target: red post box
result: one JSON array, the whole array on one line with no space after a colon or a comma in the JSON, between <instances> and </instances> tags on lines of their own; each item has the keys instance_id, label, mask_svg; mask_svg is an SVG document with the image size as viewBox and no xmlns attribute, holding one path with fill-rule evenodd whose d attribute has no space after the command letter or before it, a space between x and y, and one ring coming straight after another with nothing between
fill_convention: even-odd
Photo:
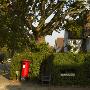
<instances>
[{"instance_id":1,"label":"red post box","mask_svg":"<svg viewBox=\"0 0 90 90\"><path fill-rule=\"evenodd\" d=\"M29 71L30 65L30 61L25 59L25 60L22 61L22 65L21 76L21 80L24 80L28 78Z\"/></svg>"}]
</instances>

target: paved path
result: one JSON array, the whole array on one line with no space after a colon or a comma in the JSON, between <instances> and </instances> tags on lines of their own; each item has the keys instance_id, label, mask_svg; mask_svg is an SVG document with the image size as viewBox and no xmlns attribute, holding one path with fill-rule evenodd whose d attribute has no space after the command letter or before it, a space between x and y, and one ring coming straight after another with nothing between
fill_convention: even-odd
<instances>
[{"instance_id":1,"label":"paved path","mask_svg":"<svg viewBox=\"0 0 90 90\"><path fill-rule=\"evenodd\" d=\"M10 85L9 80L8 80L2 76L0 74L0 90L7 90L5 89L6 87L6 86Z\"/></svg>"},{"instance_id":2,"label":"paved path","mask_svg":"<svg viewBox=\"0 0 90 90\"><path fill-rule=\"evenodd\" d=\"M1 63L0 64L0 74L2 74L2 71L3 67Z\"/></svg>"},{"instance_id":3,"label":"paved path","mask_svg":"<svg viewBox=\"0 0 90 90\"><path fill-rule=\"evenodd\" d=\"M55 86L57 87L53 86L47 86L43 85L45 86L41 85L34 84L28 83L23 83L21 84L20 82L16 81L11 81L0 75L0 90L90 90L90 87L85 87L87 88L81 87L83 88L79 87L65 87Z\"/></svg>"}]
</instances>

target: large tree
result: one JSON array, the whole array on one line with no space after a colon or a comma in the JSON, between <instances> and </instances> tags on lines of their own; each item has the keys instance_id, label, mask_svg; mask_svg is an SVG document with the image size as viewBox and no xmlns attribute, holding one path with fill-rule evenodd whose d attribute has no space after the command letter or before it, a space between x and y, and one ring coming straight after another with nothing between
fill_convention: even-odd
<instances>
[{"instance_id":1,"label":"large tree","mask_svg":"<svg viewBox=\"0 0 90 90\"><path fill-rule=\"evenodd\" d=\"M12 49L13 48L18 48L20 46L27 45L31 42L30 37L31 36L30 31L34 32L33 33L33 35L36 41L39 41L39 38L49 34L53 34L51 33L55 30L59 31L57 30L61 28L62 28L66 20L67 15L68 16L72 16L70 17L75 18L78 14L82 12L85 7L85 4L84 6L83 1L73 0L40 0L0 0L0 33L0 41L3 45L7 44L8 47ZM48 22L45 21L47 21L50 16L51 18L52 19ZM37 24L36 26L33 24Z\"/></svg>"}]
</instances>

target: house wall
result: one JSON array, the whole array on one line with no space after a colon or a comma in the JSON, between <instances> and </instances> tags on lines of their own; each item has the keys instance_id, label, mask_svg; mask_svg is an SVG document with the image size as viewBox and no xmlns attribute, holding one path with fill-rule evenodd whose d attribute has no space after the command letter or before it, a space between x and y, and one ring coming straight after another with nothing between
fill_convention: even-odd
<instances>
[{"instance_id":1,"label":"house wall","mask_svg":"<svg viewBox=\"0 0 90 90\"><path fill-rule=\"evenodd\" d=\"M69 32L65 31L64 36L64 52L67 52L68 51L67 47L68 41L68 33Z\"/></svg>"},{"instance_id":2,"label":"house wall","mask_svg":"<svg viewBox=\"0 0 90 90\"><path fill-rule=\"evenodd\" d=\"M49 35L45 36L45 39L46 43L50 44L49 45L54 47L55 44L55 40L58 38L64 38L64 32L66 31L62 30L61 30L59 34L57 31L53 31L52 35Z\"/></svg>"},{"instance_id":3,"label":"house wall","mask_svg":"<svg viewBox=\"0 0 90 90\"><path fill-rule=\"evenodd\" d=\"M63 52L64 50L64 38L57 38L55 41L55 47L54 47L57 53L58 52Z\"/></svg>"},{"instance_id":4,"label":"house wall","mask_svg":"<svg viewBox=\"0 0 90 90\"><path fill-rule=\"evenodd\" d=\"M69 45L72 46L70 45L74 46L76 48L77 48L75 52L76 53L78 53L80 51L82 43L82 40L80 39L69 39L69 35L68 31L65 31L64 38L64 52L67 52L68 50L67 46L68 47L67 45L71 44ZM71 52L73 52L74 47L73 49L72 47ZM75 40L76 44L74 45L73 41L74 42Z\"/></svg>"}]
</instances>

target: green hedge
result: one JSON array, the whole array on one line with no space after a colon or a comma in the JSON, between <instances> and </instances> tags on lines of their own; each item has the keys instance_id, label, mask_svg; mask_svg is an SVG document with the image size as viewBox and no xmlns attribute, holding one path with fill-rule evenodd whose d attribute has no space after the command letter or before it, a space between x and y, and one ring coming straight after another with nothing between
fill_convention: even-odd
<instances>
[{"instance_id":1,"label":"green hedge","mask_svg":"<svg viewBox=\"0 0 90 90\"><path fill-rule=\"evenodd\" d=\"M39 52L35 52L37 53L28 51L26 52L24 52L17 54L14 55L11 65L11 77L14 78L15 78L15 71L18 70L20 71L21 69L21 61L24 59L29 59L31 62L30 66L31 68L31 73L29 74L30 78L30 79L37 78L41 78L39 77L41 72L42 64L46 67L42 68L44 69L46 73L51 74L51 83L55 85L55 84L58 85L90 85L90 53L80 53L75 55L71 53L58 53L44 52L46 53ZM62 77L61 74L67 74L69 73L75 73L75 77L70 76L66 76Z\"/></svg>"},{"instance_id":2,"label":"green hedge","mask_svg":"<svg viewBox=\"0 0 90 90\"><path fill-rule=\"evenodd\" d=\"M35 50L32 50L35 52L31 52L31 50L28 50L30 49L24 51L20 53L17 53L13 56L11 64L10 73L11 78L14 79L16 78L16 71L19 71L19 76L20 78L21 70L21 64L22 60L26 59L30 60L31 64L30 63L31 73L29 73L29 75L31 79L39 77L40 67L41 64L43 60L45 60L46 57L49 56L50 53L52 53L52 49L47 47L49 46L45 44L39 44L41 45L36 45L35 48Z\"/></svg>"},{"instance_id":3,"label":"green hedge","mask_svg":"<svg viewBox=\"0 0 90 90\"><path fill-rule=\"evenodd\" d=\"M85 53L80 53L75 55L71 53L55 53L53 54L54 58L55 59L51 60L51 64L49 61L50 68L48 69L51 69L52 82L51 83L55 85L55 84L58 85L90 85L90 53L84 54ZM70 76L61 76L61 74L68 74L72 73L76 75L74 77Z\"/></svg>"},{"instance_id":4,"label":"green hedge","mask_svg":"<svg viewBox=\"0 0 90 90\"><path fill-rule=\"evenodd\" d=\"M82 74L81 67L82 69L82 65L84 61L84 55L82 54L75 55L71 53L57 53L59 54L54 54L55 57L53 61L53 65L51 69L52 71L52 83L55 84L63 85L67 84L65 85L70 84L78 84L78 81L83 79L81 79L82 77L80 76L84 76ZM70 74L71 73L75 74L75 77L69 76L61 76L61 74Z\"/></svg>"},{"instance_id":5,"label":"green hedge","mask_svg":"<svg viewBox=\"0 0 90 90\"><path fill-rule=\"evenodd\" d=\"M15 79L16 77L16 71L19 71L19 76L17 77L20 77L21 71L21 64L22 60L26 59L30 60L31 56L29 55L32 53L28 52L23 52L21 53L17 53L13 56L12 61L10 67L10 77L11 79Z\"/></svg>"}]
</instances>

